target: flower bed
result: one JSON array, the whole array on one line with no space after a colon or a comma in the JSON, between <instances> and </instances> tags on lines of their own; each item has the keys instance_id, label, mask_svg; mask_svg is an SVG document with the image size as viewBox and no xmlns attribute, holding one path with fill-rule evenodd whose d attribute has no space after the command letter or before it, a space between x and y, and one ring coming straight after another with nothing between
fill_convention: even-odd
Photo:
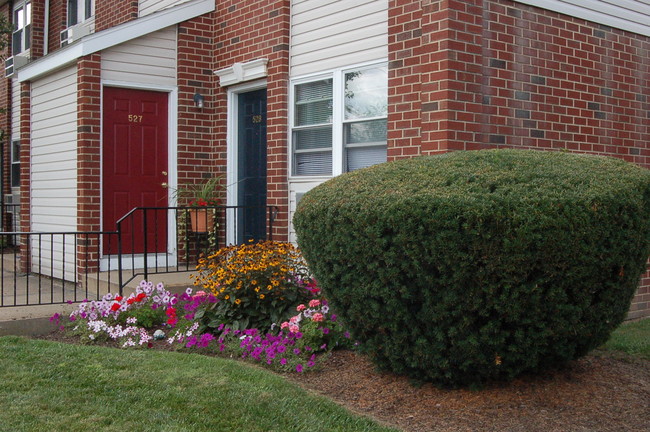
<instances>
[{"instance_id":1,"label":"flower bed","mask_svg":"<svg viewBox=\"0 0 650 432\"><path fill-rule=\"evenodd\" d=\"M225 253L216 254L203 262L204 271L208 262L213 264L196 280L211 290L205 291L188 288L181 294L172 294L160 283L156 285L143 280L130 296L107 294L100 300L83 302L66 318L56 313L51 319L60 325L61 330L85 343L112 341L122 348L152 348L155 340L164 340L171 349L239 357L261 363L279 370L293 370L301 372L315 366L320 355L325 354L336 348L351 346L350 337L335 314L331 313L327 300L319 296L320 292L314 280L310 278L297 250L286 244L263 242L262 244L228 248ZM221 274L222 264L230 271L231 281L219 278L216 283L210 275ZM250 295L240 309L241 301L228 295L245 297L247 291ZM267 295L259 294L259 283L263 280ZM236 257L236 261L230 260L219 262L222 256ZM264 325L247 327L241 324L250 322ZM246 312L254 315L256 319L247 319ZM264 302L266 297L275 298L274 302ZM264 279L266 272L271 278Z\"/></svg>"}]
</instances>

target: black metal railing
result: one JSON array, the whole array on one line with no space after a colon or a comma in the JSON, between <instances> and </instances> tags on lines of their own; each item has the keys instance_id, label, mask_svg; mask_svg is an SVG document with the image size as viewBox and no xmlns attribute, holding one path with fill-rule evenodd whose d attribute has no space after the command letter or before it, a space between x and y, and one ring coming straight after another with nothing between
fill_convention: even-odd
<instances>
[{"instance_id":1,"label":"black metal railing","mask_svg":"<svg viewBox=\"0 0 650 432\"><path fill-rule=\"evenodd\" d=\"M0 307L52 304L60 304L68 302L77 302L87 299L100 299L106 292L117 291L117 280L111 280L111 267L99 270L100 241L117 242L117 233L101 232L0 232Z\"/></svg>"},{"instance_id":2,"label":"black metal railing","mask_svg":"<svg viewBox=\"0 0 650 432\"><path fill-rule=\"evenodd\" d=\"M272 240L274 223L278 210L275 206L215 206L198 208L176 207L136 207L115 223L118 236L118 246L120 286L124 287L139 275L148 280L149 275L167 273L194 271L199 258L229 244L239 244L254 240Z\"/></svg>"},{"instance_id":3,"label":"black metal railing","mask_svg":"<svg viewBox=\"0 0 650 432\"><path fill-rule=\"evenodd\" d=\"M0 307L77 302L86 299L98 299L108 292L118 292L122 294L125 287L138 276L148 279L149 275L193 271L200 257L232 243L238 244L254 240L273 240L273 228L278 208L270 206L219 206L203 208L203 213L184 207L151 207L135 208L117 222L114 231L74 232L26 232L8 231L0 232Z\"/></svg>"}]
</instances>

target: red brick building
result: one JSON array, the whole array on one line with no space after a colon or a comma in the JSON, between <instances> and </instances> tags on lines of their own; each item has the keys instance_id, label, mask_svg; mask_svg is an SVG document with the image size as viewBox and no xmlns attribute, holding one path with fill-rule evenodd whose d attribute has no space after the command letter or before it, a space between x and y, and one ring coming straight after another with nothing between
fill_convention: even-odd
<instances>
[{"instance_id":1,"label":"red brick building","mask_svg":"<svg viewBox=\"0 0 650 432\"><path fill-rule=\"evenodd\" d=\"M174 205L174 195L159 186L164 182L174 187L224 175L227 205L270 205L278 208L274 238L294 240L290 220L300 195L334 175L391 159L457 150L508 147L585 152L618 157L650 169L650 4L641 0L601 1L533 0L225 0L143 0L126 2L115 0L0 0L0 10L15 23L8 79L0 90L0 102L10 110L0 117L0 125L7 133L3 196L20 202L22 231L82 231L107 229L134 205ZM644 275L630 317L650 316L650 274Z\"/></svg>"}]
</instances>

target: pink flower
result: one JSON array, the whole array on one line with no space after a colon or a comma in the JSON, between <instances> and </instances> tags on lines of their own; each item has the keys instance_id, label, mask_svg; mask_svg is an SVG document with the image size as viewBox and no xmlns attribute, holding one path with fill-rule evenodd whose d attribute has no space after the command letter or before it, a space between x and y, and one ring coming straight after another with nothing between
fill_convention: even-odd
<instances>
[{"instance_id":1,"label":"pink flower","mask_svg":"<svg viewBox=\"0 0 650 432\"><path fill-rule=\"evenodd\" d=\"M312 316L312 320L316 322L322 322L324 320L324 316L320 313L316 313Z\"/></svg>"},{"instance_id":2,"label":"pink flower","mask_svg":"<svg viewBox=\"0 0 650 432\"><path fill-rule=\"evenodd\" d=\"M293 333L297 333L299 331L299 327L296 325L290 325L289 327L289 331Z\"/></svg>"},{"instance_id":3,"label":"pink flower","mask_svg":"<svg viewBox=\"0 0 650 432\"><path fill-rule=\"evenodd\" d=\"M284 329L288 327L289 327L289 322L283 322L280 327L282 328L280 329Z\"/></svg>"},{"instance_id":4,"label":"pink flower","mask_svg":"<svg viewBox=\"0 0 650 432\"><path fill-rule=\"evenodd\" d=\"M298 321L299 316L294 316L290 318L289 322L293 324L297 323Z\"/></svg>"},{"instance_id":5,"label":"pink flower","mask_svg":"<svg viewBox=\"0 0 650 432\"><path fill-rule=\"evenodd\" d=\"M298 312L300 312L307 308L306 307L304 304L299 304L301 305L298 305L296 309L297 309Z\"/></svg>"},{"instance_id":6,"label":"pink flower","mask_svg":"<svg viewBox=\"0 0 650 432\"><path fill-rule=\"evenodd\" d=\"M320 306L321 303L320 300L316 299L314 299L309 302L309 307L316 307Z\"/></svg>"}]
</instances>

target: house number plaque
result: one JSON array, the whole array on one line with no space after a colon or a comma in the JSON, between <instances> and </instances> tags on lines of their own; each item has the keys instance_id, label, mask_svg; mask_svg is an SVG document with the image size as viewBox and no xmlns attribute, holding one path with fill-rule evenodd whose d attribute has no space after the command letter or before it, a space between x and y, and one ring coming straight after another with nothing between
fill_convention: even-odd
<instances>
[{"instance_id":1,"label":"house number plaque","mask_svg":"<svg viewBox=\"0 0 650 432\"><path fill-rule=\"evenodd\" d=\"M135 115L129 114L128 117L128 121L131 123L140 123L142 122L143 116L141 115Z\"/></svg>"},{"instance_id":2,"label":"house number plaque","mask_svg":"<svg viewBox=\"0 0 650 432\"><path fill-rule=\"evenodd\" d=\"M262 116L260 115L255 115L253 116L252 117L252 123L256 124L257 123L261 123L262 121Z\"/></svg>"}]
</instances>

